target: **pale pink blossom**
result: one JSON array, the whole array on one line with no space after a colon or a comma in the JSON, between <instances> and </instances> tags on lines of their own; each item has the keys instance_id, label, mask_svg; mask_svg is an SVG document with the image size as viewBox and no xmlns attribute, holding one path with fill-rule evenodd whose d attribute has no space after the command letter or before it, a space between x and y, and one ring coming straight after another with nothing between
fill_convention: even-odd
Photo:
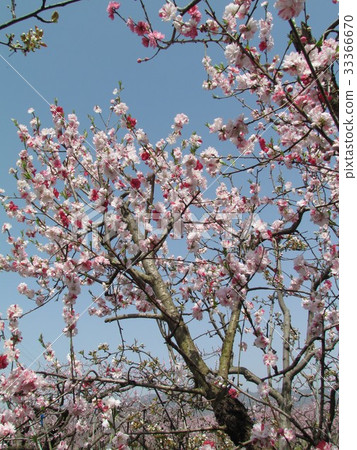
<instances>
[{"instance_id":1,"label":"pale pink blossom","mask_svg":"<svg viewBox=\"0 0 357 450\"><path fill-rule=\"evenodd\" d=\"M180 132L184 125L189 123L189 119L187 115L182 113L178 114L177 114L174 119L174 124L170 127L174 129L174 132L180 133Z\"/></svg>"},{"instance_id":2,"label":"pale pink blossom","mask_svg":"<svg viewBox=\"0 0 357 450\"><path fill-rule=\"evenodd\" d=\"M175 17L177 13L177 7L170 1L169 1L159 10L159 14L160 18L164 21L172 21Z\"/></svg>"},{"instance_id":3,"label":"pale pink blossom","mask_svg":"<svg viewBox=\"0 0 357 450\"><path fill-rule=\"evenodd\" d=\"M113 107L114 114L115 113L117 115L122 115L126 114L129 108L128 107L125 102L121 102L117 104Z\"/></svg>"},{"instance_id":4,"label":"pale pink blossom","mask_svg":"<svg viewBox=\"0 0 357 450\"><path fill-rule=\"evenodd\" d=\"M296 437L294 430L289 428L284 428L283 433L284 438L289 442L292 442Z\"/></svg>"},{"instance_id":5,"label":"pale pink blossom","mask_svg":"<svg viewBox=\"0 0 357 450\"><path fill-rule=\"evenodd\" d=\"M271 430L270 426L264 423L256 423L255 425L254 423L252 430L252 434L251 436L253 440L257 440L260 441L269 438L271 431Z\"/></svg>"},{"instance_id":6,"label":"pale pink blossom","mask_svg":"<svg viewBox=\"0 0 357 450\"><path fill-rule=\"evenodd\" d=\"M2 233L3 233L10 230L12 227L12 225L8 223L4 223L2 226Z\"/></svg>"},{"instance_id":7,"label":"pale pink blossom","mask_svg":"<svg viewBox=\"0 0 357 450\"><path fill-rule=\"evenodd\" d=\"M16 429L14 425L10 422L0 423L0 436L3 437L11 435L13 435L16 433Z\"/></svg>"},{"instance_id":8,"label":"pale pink blossom","mask_svg":"<svg viewBox=\"0 0 357 450\"><path fill-rule=\"evenodd\" d=\"M261 334L255 339L254 344L255 346L262 349L266 348L269 344L270 342L268 338L262 334Z\"/></svg>"},{"instance_id":9,"label":"pale pink blossom","mask_svg":"<svg viewBox=\"0 0 357 450\"><path fill-rule=\"evenodd\" d=\"M278 13L281 18L285 20L288 20L294 17L297 17L302 11L304 7L305 1L306 0L278 0L274 5L275 8L278 9Z\"/></svg>"},{"instance_id":10,"label":"pale pink blossom","mask_svg":"<svg viewBox=\"0 0 357 450\"><path fill-rule=\"evenodd\" d=\"M271 351L268 351L263 357L263 361L266 366L276 366L278 359L277 355Z\"/></svg>"},{"instance_id":11,"label":"pale pink blossom","mask_svg":"<svg viewBox=\"0 0 357 450\"><path fill-rule=\"evenodd\" d=\"M244 39L248 40L253 38L258 28L258 22L255 20L251 18L250 18L247 24L243 24L239 26L239 30L243 38Z\"/></svg>"},{"instance_id":12,"label":"pale pink blossom","mask_svg":"<svg viewBox=\"0 0 357 450\"><path fill-rule=\"evenodd\" d=\"M194 318L200 321L203 317L202 308L201 309L202 302L200 301L193 306L192 310L192 314Z\"/></svg>"},{"instance_id":13,"label":"pale pink blossom","mask_svg":"<svg viewBox=\"0 0 357 450\"><path fill-rule=\"evenodd\" d=\"M264 382L264 383L259 384L258 389L258 391L261 397L264 398L268 397L269 394L271 389L268 383Z\"/></svg>"}]
</instances>

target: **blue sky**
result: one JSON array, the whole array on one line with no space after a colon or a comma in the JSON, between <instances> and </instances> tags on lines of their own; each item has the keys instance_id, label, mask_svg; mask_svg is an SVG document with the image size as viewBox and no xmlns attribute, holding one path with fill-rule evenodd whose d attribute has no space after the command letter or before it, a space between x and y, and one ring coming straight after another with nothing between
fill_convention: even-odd
<instances>
[{"instance_id":1,"label":"blue sky","mask_svg":"<svg viewBox=\"0 0 357 450\"><path fill-rule=\"evenodd\" d=\"M21 123L27 124L30 118L26 110L32 106L44 125L50 125L49 105L56 97L66 113L76 112L83 127L89 129L87 114L93 114L93 105L100 105L105 112L118 81L122 81L124 88L122 98L128 105L133 116L138 119L138 125L145 130L152 142L168 135L174 115L183 112L190 117L189 131L194 130L204 138L204 149L209 145L218 146L218 141L208 133L204 124L219 116L226 118L237 117L241 112L237 102L212 100L211 94L200 88L205 77L201 61L204 55L204 47L197 45L174 47L160 54L150 62L137 64L137 58L151 56L151 50L143 47L139 38L131 33L117 17L114 21L108 19L106 11L107 1L97 0L84 0L79 3L59 10L60 15L59 24L48 25L40 24L45 30L45 40L47 47L25 57L20 54L10 55L6 47L0 48L0 99L0 149L2 161L0 168L0 186L10 192L14 191L15 184L8 172L9 167L14 166L21 146L10 118L15 118ZM39 349L31 343L44 328L46 341L54 339L60 335L63 324L61 316L62 305L58 303L50 306L40 314L27 316L21 323L25 336L23 350L29 362L37 358ZM78 347L93 343L109 341L114 325L104 325L100 319L81 320ZM336 18L337 8L330 0L308 0L307 4L317 36ZM9 304L19 302L25 306L26 300L17 294L16 286L21 281L15 274L0 274L2 294L0 310L4 312ZM128 322L127 328L132 337L137 336L140 341L161 337L145 323L144 328L132 330ZM122 0L121 10L124 16L131 15L135 18L142 18L138 2L131 0ZM287 43L288 25L276 20L274 34L277 45ZM6 31L21 32L35 26L36 21L28 21ZM155 14L164 1L150 0L149 4ZM0 253L6 253L5 237L0 235ZM63 349L63 337L58 340L55 348ZM28 8L39 3L34 0L25 1ZM9 221L1 209L1 222ZM1 22L5 21L5 12L0 10ZM216 51L208 50L208 55L214 55ZM83 298L78 304L87 305ZM226 2L214 2L221 5Z\"/></svg>"}]
</instances>

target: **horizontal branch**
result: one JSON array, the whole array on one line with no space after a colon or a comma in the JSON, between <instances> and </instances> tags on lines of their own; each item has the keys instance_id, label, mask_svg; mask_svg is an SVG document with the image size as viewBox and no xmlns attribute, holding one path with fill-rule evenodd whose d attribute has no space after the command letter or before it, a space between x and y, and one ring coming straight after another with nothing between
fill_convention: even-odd
<instances>
[{"instance_id":1,"label":"horizontal branch","mask_svg":"<svg viewBox=\"0 0 357 450\"><path fill-rule=\"evenodd\" d=\"M13 19L7 22L0 25L0 30L5 29L18 23L26 20L32 17L37 17L38 19L37 15L41 13L52 9L59 8L66 6L72 3L76 3L82 0L67 0L62 2L46 6L42 6L36 10L23 16L17 18L13 18Z\"/></svg>"},{"instance_id":2,"label":"horizontal branch","mask_svg":"<svg viewBox=\"0 0 357 450\"><path fill-rule=\"evenodd\" d=\"M115 321L130 319L136 319L140 318L145 319L149 319L164 320L164 316L159 314L155 314L135 313L130 313L117 316L116 316L105 319L105 323L109 323Z\"/></svg>"},{"instance_id":3,"label":"horizontal branch","mask_svg":"<svg viewBox=\"0 0 357 450\"><path fill-rule=\"evenodd\" d=\"M248 369L244 367L231 367L229 371L230 376L231 375L243 375L246 380L253 383L258 386L265 380L259 377L253 373ZM270 388L270 394L268 394L272 397L280 404L284 401L282 396L276 389Z\"/></svg>"},{"instance_id":4,"label":"horizontal branch","mask_svg":"<svg viewBox=\"0 0 357 450\"><path fill-rule=\"evenodd\" d=\"M173 434L179 434L199 432L199 433L204 432L216 431L221 430L223 431L226 430L226 427L220 426L215 426L217 427L201 428L188 429L161 431L145 431L129 432L130 435L152 435Z\"/></svg>"},{"instance_id":5,"label":"horizontal branch","mask_svg":"<svg viewBox=\"0 0 357 450\"><path fill-rule=\"evenodd\" d=\"M181 15L183 15L190 9L199 3L200 3L201 0L194 0L189 3L189 4L182 8L178 8L178 12L179 11Z\"/></svg>"},{"instance_id":6,"label":"horizontal branch","mask_svg":"<svg viewBox=\"0 0 357 450\"><path fill-rule=\"evenodd\" d=\"M122 387L132 386L135 387L142 387L150 389L154 389L165 392L177 392L194 394L199 395L203 395L202 390L195 388L188 388L176 386L177 385L169 386L160 384L150 383L121 378L123 379L115 379L103 377L97 376L99 377L88 378L84 380L88 383L98 382L103 383L120 385ZM51 377L58 378L62 380L68 380L74 382L81 382L85 379L76 377L68 376L62 374L50 372L42 371L35 372L45 377Z\"/></svg>"},{"instance_id":7,"label":"horizontal branch","mask_svg":"<svg viewBox=\"0 0 357 450\"><path fill-rule=\"evenodd\" d=\"M303 216L306 211L308 211L308 209L304 207L300 209L298 213L298 219L289 227L285 229L273 233L273 237L276 237L288 234L291 234L295 232L300 224Z\"/></svg>"}]
</instances>

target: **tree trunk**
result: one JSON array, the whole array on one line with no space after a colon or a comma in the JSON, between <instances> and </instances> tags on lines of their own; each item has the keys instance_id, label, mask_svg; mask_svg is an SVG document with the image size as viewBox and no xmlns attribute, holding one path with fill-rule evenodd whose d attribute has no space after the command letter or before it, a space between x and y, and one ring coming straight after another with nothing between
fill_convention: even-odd
<instances>
[{"instance_id":1,"label":"tree trunk","mask_svg":"<svg viewBox=\"0 0 357 450\"><path fill-rule=\"evenodd\" d=\"M247 412L247 408L240 401L229 396L228 391L222 391L212 402L213 408L218 424L226 427L226 432L234 444L238 445L249 440L253 423ZM253 450L253 446L249 444L245 446L246 450Z\"/></svg>"},{"instance_id":2,"label":"tree trunk","mask_svg":"<svg viewBox=\"0 0 357 450\"><path fill-rule=\"evenodd\" d=\"M163 279L155 263L155 254L153 253L141 262L146 274L146 282L150 284L157 299L160 299L161 305L160 310L164 317L170 332L169 345L174 345L170 339L174 338L176 342L175 346L185 361L195 380L197 388L201 388L206 399L211 402L218 424L226 428L226 432L236 446L250 440L251 429L253 424L243 403L229 396L228 389L221 389L211 383L208 379L209 369L198 350L187 326L183 319L180 311L173 299L166 283ZM238 308L232 316L220 363L220 375L226 378L229 372L231 351L234 340L234 333L239 317L240 308ZM121 209L134 241L137 244L140 237L140 232L134 219L127 205ZM253 450L252 445L247 445L245 450ZM136 278L140 277L140 273L136 273Z\"/></svg>"}]
</instances>

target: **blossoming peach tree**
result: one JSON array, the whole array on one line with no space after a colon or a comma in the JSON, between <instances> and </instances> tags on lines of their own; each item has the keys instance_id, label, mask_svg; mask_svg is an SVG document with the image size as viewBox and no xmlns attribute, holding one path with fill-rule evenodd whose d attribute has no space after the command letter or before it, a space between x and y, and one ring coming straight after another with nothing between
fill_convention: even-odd
<instances>
[{"instance_id":1,"label":"blossoming peach tree","mask_svg":"<svg viewBox=\"0 0 357 450\"><path fill-rule=\"evenodd\" d=\"M207 146L198 134L189 132L189 117L179 112L161 140L152 143L125 102L120 84L113 94L107 118L98 105L94 110L103 125L93 118L89 135L80 133L78 118L55 103L50 109L54 126L44 129L33 111L29 127L16 123L22 147L13 174L17 181L17 195L1 195L8 216L23 225L23 234L15 237L8 222L2 226L12 251L0 258L0 270L16 272L23 279L17 289L38 309L55 300L63 302L64 331L69 343L68 361L60 361L41 335L44 363L38 372L23 365L20 353L22 308L11 304L1 324L4 349L2 355L0 440L2 447L41 448L249 448L335 448L337 437L338 372L337 365L338 322L337 299L338 253L338 86L335 75L338 53L338 22L328 25L321 36L314 36L304 0L278 0L273 4L252 0L236 0L223 6L212 0L194 0L184 7L168 0L154 17L151 4L140 1L142 20L122 16L119 2L108 3L108 18L121 21L157 54L178 43L200 42L208 49L202 63L207 75L202 88L237 101L238 116L227 121L210 116L209 131L219 139ZM76 301L85 297L88 313L118 324L118 345L99 344L91 353L77 353L73 337L80 331L78 320L83 308ZM123 334L123 321L139 324L151 320L157 327L169 354L165 363L142 344L128 343ZM284 55L274 54L273 18L288 22L291 30ZM215 63L207 54L214 46L223 53Z\"/></svg>"}]
</instances>

